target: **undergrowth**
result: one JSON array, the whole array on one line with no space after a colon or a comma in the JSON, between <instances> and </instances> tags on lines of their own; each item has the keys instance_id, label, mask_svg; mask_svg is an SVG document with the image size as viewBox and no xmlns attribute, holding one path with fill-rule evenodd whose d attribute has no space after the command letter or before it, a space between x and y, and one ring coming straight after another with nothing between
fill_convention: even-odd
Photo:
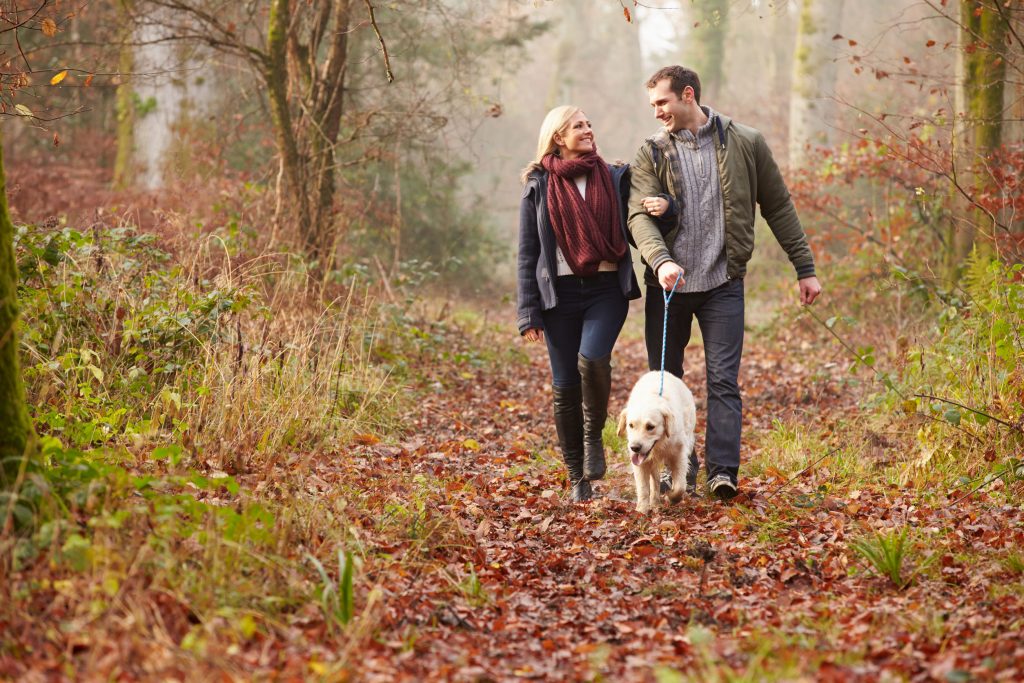
<instances>
[{"instance_id":1,"label":"undergrowth","mask_svg":"<svg viewBox=\"0 0 1024 683\"><path fill-rule=\"evenodd\" d=\"M370 491L365 487L366 465L378 466L352 447L402 437L402 415L423 387L472 371L500 353L484 340L494 332L486 319L457 319L447 307L428 306L415 291L398 289L388 302L374 301L358 268L338 270L328 287L316 286L284 256L229 256L216 236L203 239L185 262L177 262L148 236L126 227L18 226L22 362L41 451L13 490L0 495L0 578L9 598L0 607L0 626L64 623L60 641L89 638L63 667L74 678L74 660L87 671L103 651L102 640L171 641L181 662L211 662L272 636L282 640L310 638L308 671L316 676L342 672L379 628L382 592L375 575L425 572L438 548L466 563L473 545L441 509L446 488L432 473L395 472ZM458 586L471 601L488 599L470 563ZM0 657L28 658L43 654L17 650L24 638L0 646ZM329 651L319 646L321 638L334 639Z\"/></svg>"},{"instance_id":2,"label":"undergrowth","mask_svg":"<svg viewBox=\"0 0 1024 683\"><path fill-rule=\"evenodd\" d=\"M851 419L819 431L778 419L764 438L763 464L794 470L809 462L807 443L820 442L840 449L842 479L927 488L937 483L949 491L1002 490L1014 501L1021 488L1024 416L1024 266L972 255L956 288L901 267L866 268L872 254L861 254L855 261L834 268L827 300L798 314L805 332L817 336L816 344L832 344L847 369L846 379L827 379L840 391L854 394L861 408ZM781 316L762 333L781 336L798 321ZM861 275L867 270L874 270L868 279Z\"/></svg>"}]
</instances>

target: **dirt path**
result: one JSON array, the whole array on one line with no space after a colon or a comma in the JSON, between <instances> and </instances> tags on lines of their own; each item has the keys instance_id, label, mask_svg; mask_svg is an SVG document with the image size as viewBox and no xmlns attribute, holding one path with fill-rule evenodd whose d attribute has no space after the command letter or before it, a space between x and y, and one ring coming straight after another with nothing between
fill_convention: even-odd
<instances>
[{"instance_id":1,"label":"dirt path","mask_svg":"<svg viewBox=\"0 0 1024 683\"><path fill-rule=\"evenodd\" d=\"M1024 674L1022 577L1002 561L1024 543L1024 523L1020 511L995 496L947 508L946 492L927 498L897 487L832 490L828 460L774 495L781 483L777 473L753 477L741 470L742 495L730 505L699 496L643 518L632 510L632 478L625 457L614 457L594 503L573 506L567 502L562 470L552 454L533 456L553 445L546 363L541 347L533 346L528 371L513 366L444 380L444 388L422 403L415 435L401 446L366 446L362 452L379 467L406 468L434 477L446 489L418 515L435 530L422 541L383 551L421 554L416 572L370 575L382 592L377 635L360 655L358 678L366 680L655 680L676 680L668 669L686 672L696 680L714 680L723 672L745 672L749 680L1015 680ZM800 350L747 346L741 380L745 393L745 463L759 455L753 447L777 418L822 429L854 408L841 392L836 368L794 361ZM928 571L902 592L860 563L848 543L870 530L904 525L913 529L919 544L903 565L904 576L934 552ZM645 369L642 342L626 340L616 350L616 381L610 412L623 406L631 380ZM704 395L701 354L687 356L687 378L700 404Z\"/></svg>"}]
</instances>

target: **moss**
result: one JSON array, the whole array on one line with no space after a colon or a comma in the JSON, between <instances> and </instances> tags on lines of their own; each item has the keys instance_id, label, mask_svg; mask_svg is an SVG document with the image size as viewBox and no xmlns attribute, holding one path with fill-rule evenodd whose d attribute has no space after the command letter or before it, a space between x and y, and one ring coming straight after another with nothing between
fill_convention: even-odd
<instances>
[{"instance_id":1,"label":"moss","mask_svg":"<svg viewBox=\"0 0 1024 683\"><path fill-rule=\"evenodd\" d=\"M29 446L33 440L33 433L25 399L25 393L19 365L16 323L18 314L17 293L17 272L13 246L14 228L10 217L6 195L5 178L3 163L3 140L0 132L0 485L6 487L12 483Z\"/></svg>"},{"instance_id":2,"label":"moss","mask_svg":"<svg viewBox=\"0 0 1024 683\"><path fill-rule=\"evenodd\" d=\"M962 88L964 124L957 143L964 162L961 174L973 195L982 192L987 181L984 175L974 171L970 168L982 163L1001 145L1003 121L1003 103L1006 67L1001 51L1005 43L1008 28L1006 20L998 11L977 0L960 0L961 32ZM990 233L993 226L992 216L978 207L968 207L961 218L950 225L948 239L952 247L948 253L947 271L953 279L958 278L961 265L974 248L984 255L992 253L991 240L977 240L978 234Z\"/></svg>"},{"instance_id":3,"label":"moss","mask_svg":"<svg viewBox=\"0 0 1024 683\"><path fill-rule=\"evenodd\" d=\"M811 52L805 43L818 29L812 17L812 3L806 0L802 6L798 34L798 45L794 57L797 64L798 73L806 73Z\"/></svg>"},{"instance_id":4,"label":"moss","mask_svg":"<svg viewBox=\"0 0 1024 683\"><path fill-rule=\"evenodd\" d=\"M1006 19L996 11L983 5L975 0L961 0L961 15L964 27L962 36L965 46L971 46L964 56L964 82L966 109L965 113L976 129L974 142L979 154L984 155L999 147L1001 139L1003 103L1006 67L1005 61L998 50L1005 42L1007 27Z\"/></svg>"},{"instance_id":5,"label":"moss","mask_svg":"<svg viewBox=\"0 0 1024 683\"><path fill-rule=\"evenodd\" d=\"M725 75L723 69L725 61L725 41L728 30L729 4L728 0L710 0L698 3L694 7L699 25L693 32L687 59L701 76L702 84L705 92L713 93L722 87Z\"/></svg>"},{"instance_id":6,"label":"moss","mask_svg":"<svg viewBox=\"0 0 1024 683\"><path fill-rule=\"evenodd\" d=\"M132 183L134 174L132 163L134 151L134 127L136 115L135 106L136 95L132 87L124 78L134 70L133 49L131 45L129 32L126 31L120 48L119 61L119 71L122 80L117 88L115 105L117 125L116 142L116 155L113 176L113 185L115 189L122 189ZM120 7L126 21L131 6L129 0L125 0Z\"/></svg>"}]
</instances>

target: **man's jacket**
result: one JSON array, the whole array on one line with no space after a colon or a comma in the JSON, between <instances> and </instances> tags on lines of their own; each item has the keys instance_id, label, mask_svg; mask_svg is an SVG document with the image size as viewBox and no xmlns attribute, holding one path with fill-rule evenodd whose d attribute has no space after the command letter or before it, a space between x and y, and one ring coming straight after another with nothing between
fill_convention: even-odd
<instances>
[{"instance_id":1,"label":"man's jacket","mask_svg":"<svg viewBox=\"0 0 1024 683\"><path fill-rule=\"evenodd\" d=\"M727 276L731 279L743 278L754 247L754 226L756 205L801 279L815 275L813 257L783 178L761 133L719 114L720 124L716 131L716 152L724 206L725 246L727 261ZM649 267L644 276L648 284L657 285L654 273L662 263L673 260L668 247L674 243L677 226L665 233L659 230L657 222L643 210L641 199L667 192L680 208L688 198L676 196L676 187L667 156L669 146L675 144L664 128L641 145L631 169L631 190L629 206L628 227L643 260Z\"/></svg>"},{"instance_id":2,"label":"man's jacket","mask_svg":"<svg viewBox=\"0 0 1024 683\"><path fill-rule=\"evenodd\" d=\"M517 324L521 334L530 328L544 329L541 312L553 308L557 303L554 280L557 276L556 242L547 207L547 170L539 169L530 174L524 186L520 209L519 244L517 262L517 297L518 305ZM624 238L628 240L629 236L626 226L626 214L630 188L629 165L609 166L619 209L620 223ZM624 296L628 299L636 299L641 295L633 269L630 250L628 249L618 264L618 280Z\"/></svg>"}]
</instances>

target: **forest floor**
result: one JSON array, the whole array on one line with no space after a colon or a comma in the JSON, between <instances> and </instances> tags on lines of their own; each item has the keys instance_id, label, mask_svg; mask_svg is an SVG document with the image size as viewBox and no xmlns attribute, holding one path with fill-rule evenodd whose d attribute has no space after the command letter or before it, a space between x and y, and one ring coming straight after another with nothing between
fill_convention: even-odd
<instances>
[{"instance_id":1,"label":"forest floor","mask_svg":"<svg viewBox=\"0 0 1024 683\"><path fill-rule=\"evenodd\" d=\"M443 484L443 494L430 496L434 522L448 527L447 542L408 542L374 551L392 558L418 552L422 559L366 573L365 579L379 588L375 638L365 640L353 670L361 680L884 680L1019 680L1024 674L1024 590L1019 569L1006 564L1024 541L1024 514L998 495L984 493L961 499L966 490L922 492L881 480L859 482L839 470L878 471L906 458L885 435L872 433L864 444L827 443L834 424L857 419L856 398L844 388L845 367L827 344L812 343L798 329L789 341L771 345L755 335L749 339L742 368L746 428L739 497L726 505L702 494L644 517L634 511L632 477L625 455L611 454L609 471L592 503L571 505L553 443L547 363L542 344L527 346L529 362L437 378L437 390L419 405L410 438L398 444L364 444L346 464L323 460L315 468L325 488L342 478L371 498L394 495L395 485L415 472ZM883 578L849 547L852 540L897 527L911 530L905 555L896 564L898 579ZM610 415L622 409L632 380L646 370L643 343L635 336L619 342ZM781 425L794 423L825 438L800 457L809 467L800 475L775 468ZM686 356L686 378L701 406L705 393L701 347ZM703 452L704 410L698 409L698 452ZM840 450L863 461L852 465L831 457Z\"/></svg>"},{"instance_id":2,"label":"forest floor","mask_svg":"<svg viewBox=\"0 0 1024 683\"><path fill-rule=\"evenodd\" d=\"M156 561L143 537L127 539L120 583L38 562L8 575L0 676L14 680L244 680L475 681L524 680L703 681L730 680L917 681L1020 680L1024 675L1024 514L996 484L973 494L962 484L922 491L893 478L894 465L910 461L905 435L848 426L859 421L858 400L837 347L803 318L785 336L749 333L741 373L746 415L739 497L727 504L699 494L645 516L634 511L632 478L625 455L611 453L608 476L596 485L597 499L587 504L570 504L551 424L549 375L543 345L420 369L402 436L361 434L342 452L289 454L235 475L242 492L215 502L238 507L243 499L261 501L304 530L304 542L253 555L261 570L303 585L310 558L355 555L351 614L337 601L343 586L339 562L323 567L323 584L305 604L276 596L277 585L235 560L205 565L191 588L160 576L176 576L165 562L203 562L202 542L190 537L170 544L172 559ZM644 349L634 324L617 347L610 415L618 415L634 379L646 369ZM686 379L701 406L705 392L700 343L686 356ZM889 577L881 575L850 544L861 539L889 553ZM238 591L252 589L274 609L229 608L256 602ZM702 452L704 410L698 409L698 453ZM863 434L862 443L843 443L849 433ZM905 546L896 544L897 530L907 531Z\"/></svg>"}]
</instances>

